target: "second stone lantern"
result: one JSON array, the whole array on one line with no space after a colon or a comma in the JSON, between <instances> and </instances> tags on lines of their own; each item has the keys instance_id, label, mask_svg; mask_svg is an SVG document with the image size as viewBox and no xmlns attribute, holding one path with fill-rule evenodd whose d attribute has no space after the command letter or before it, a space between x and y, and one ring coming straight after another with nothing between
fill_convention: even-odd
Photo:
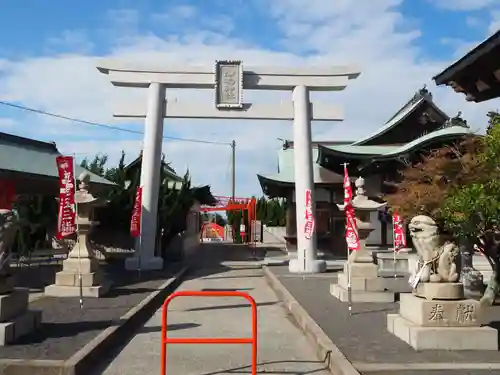
<instances>
[{"instance_id":1,"label":"second stone lantern","mask_svg":"<svg viewBox=\"0 0 500 375\"><path fill-rule=\"evenodd\" d=\"M353 251L349 254L348 259L344 266L343 272L339 272L337 284L331 284L330 293L343 302L349 301L349 280L350 284L351 302L394 302L394 293L386 291L384 279L378 276L378 266L374 263L372 254L366 248L366 240L372 231L375 229L370 220L371 213L376 212L385 207L388 203L380 203L373 200L366 196L364 186L365 182L363 178L359 177L355 182L356 194L352 201L352 205L355 211L355 216L358 232L358 237L361 248L357 251ZM344 211L346 205L338 205L339 210Z\"/></svg>"}]
</instances>

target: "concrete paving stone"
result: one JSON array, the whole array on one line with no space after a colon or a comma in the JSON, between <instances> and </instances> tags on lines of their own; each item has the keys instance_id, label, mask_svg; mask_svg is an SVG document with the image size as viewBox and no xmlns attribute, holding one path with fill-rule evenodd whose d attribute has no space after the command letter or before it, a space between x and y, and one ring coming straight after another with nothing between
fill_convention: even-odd
<instances>
[{"instance_id":1,"label":"concrete paving stone","mask_svg":"<svg viewBox=\"0 0 500 375\"><path fill-rule=\"evenodd\" d=\"M244 269L225 267L217 273L211 274L205 270L183 283L178 290L235 290L249 293L258 303L258 371L276 374L302 374L325 375L329 374L324 363L318 360L311 346L300 330L291 321L272 290L266 283L261 269ZM246 300L234 297L180 297L172 301L168 316L168 335L172 337L250 337L251 310ZM168 346L167 355L167 375L250 374L251 354L250 345L237 345L173 344ZM157 312L106 368L97 369L92 375L117 375L160 374L161 309Z\"/></svg>"}]
</instances>

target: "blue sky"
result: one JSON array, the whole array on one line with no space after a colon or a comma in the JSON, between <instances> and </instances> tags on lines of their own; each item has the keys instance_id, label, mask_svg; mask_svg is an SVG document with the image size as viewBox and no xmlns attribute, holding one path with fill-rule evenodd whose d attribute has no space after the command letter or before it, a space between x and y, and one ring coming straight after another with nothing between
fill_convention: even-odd
<instances>
[{"instance_id":1,"label":"blue sky","mask_svg":"<svg viewBox=\"0 0 500 375\"><path fill-rule=\"evenodd\" d=\"M444 67L497 29L500 18L500 0L321 0L198 0L88 1L84 2L18 0L2 2L0 15L0 100L66 115L141 131L142 121L117 121L111 116L114 101L144 100L143 93L115 89L95 68L96 60L104 57L147 62L212 64L215 59L238 58L253 65L357 64L363 72L342 94L317 95L319 99L342 104L347 116L343 123L313 125L315 139L355 139L377 129L425 83L434 94L438 105L451 116L460 110L476 128L484 128L484 113L496 104L471 105L449 90L435 88L430 79ZM172 120L165 123L165 135L228 142L235 138L238 146L238 190L242 195L261 194L255 173L273 173L276 167L277 137L291 137L291 127L288 123L189 121ZM0 130L38 139L56 141L61 150L91 157L97 152L108 153L113 161L123 148L132 159L141 147L139 135L104 130L36 115L0 106ZM210 183L219 195L229 193L227 168L230 150L223 146L206 146L184 142L165 142L164 151L181 174L189 166L196 183ZM172 96L210 100L199 93L171 92ZM258 96L249 95L250 100L259 100Z\"/></svg>"}]
</instances>

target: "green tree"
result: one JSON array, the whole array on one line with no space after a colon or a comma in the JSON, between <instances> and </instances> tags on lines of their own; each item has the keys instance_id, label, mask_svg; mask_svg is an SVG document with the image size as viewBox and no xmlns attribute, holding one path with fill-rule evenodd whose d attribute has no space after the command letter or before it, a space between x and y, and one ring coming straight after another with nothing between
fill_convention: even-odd
<instances>
[{"instance_id":1,"label":"green tree","mask_svg":"<svg viewBox=\"0 0 500 375\"><path fill-rule=\"evenodd\" d=\"M258 199L256 203L256 219L261 221L265 223L266 216L267 210L267 201L265 197L262 197Z\"/></svg>"}]
</instances>

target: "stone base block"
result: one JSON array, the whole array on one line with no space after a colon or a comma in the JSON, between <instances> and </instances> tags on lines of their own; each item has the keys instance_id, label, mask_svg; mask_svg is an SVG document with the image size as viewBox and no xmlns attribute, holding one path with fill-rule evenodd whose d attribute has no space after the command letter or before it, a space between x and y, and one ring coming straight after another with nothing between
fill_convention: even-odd
<instances>
[{"instance_id":1,"label":"stone base block","mask_svg":"<svg viewBox=\"0 0 500 375\"><path fill-rule=\"evenodd\" d=\"M126 270L138 270L140 269L145 271L148 270L159 270L163 269L163 258L159 257L154 257L150 258L142 257L139 261L139 257L134 256L126 259L125 262L125 266Z\"/></svg>"},{"instance_id":2,"label":"stone base block","mask_svg":"<svg viewBox=\"0 0 500 375\"><path fill-rule=\"evenodd\" d=\"M68 286L75 287L80 285L80 275L74 272L70 272L63 270L63 271L56 273L55 284L61 286ZM81 274L82 286L87 287L97 286L100 285L103 279L101 274L98 272L91 272L93 273Z\"/></svg>"},{"instance_id":3,"label":"stone base block","mask_svg":"<svg viewBox=\"0 0 500 375\"><path fill-rule=\"evenodd\" d=\"M350 263L346 262L344 265L343 272L347 275L350 271L351 277L375 278L377 278L378 274L377 264L371 263Z\"/></svg>"},{"instance_id":4,"label":"stone base block","mask_svg":"<svg viewBox=\"0 0 500 375\"><path fill-rule=\"evenodd\" d=\"M30 310L16 317L10 321L6 322L0 323L0 346L3 346L11 344L21 337L32 332L38 328L41 324L42 311Z\"/></svg>"},{"instance_id":5,"label":"stone base block","mask_svg":"<svg viewBox=\"0 0 500 375\"><path fill-rule=\"evenodd\" d=\"M4 277L0 277L0 295L10 293L14 288L15 283L14 282L14 278L11 274L10 276Z\"/></svg>"},{"instance_id":6,"label":"stone base block","mask_svg":"<svg viewBox=\"0 0 500 375\"><path fill-rule=\"evenodd\" d=\"M14 289L11 293L0 295L0 322L6 322L11 320L20 315L23 315L26 311L28 307L29 290L24 288Z\"/></svg>"},{"instance_id":7,"label":"stone base block","mask_svg":"<svg viewBox=\"0 0 500 375\"><path fill-rule=\"evenodd\" d=\"M395 293L387 291L357 291L351 290L351 302L356 303L391 303L395 301ZM338 284L330 284L330 294L338 299L343 302L348 302L349 298L348 290L344 288Z\"/></svg>"},{"instance_id":8,"label":"stone base block","mask_svg":"<svg viewBox=\"0 0 500 375\"><path fill-rule=\"evenodd\" d=\"M379 272L385 274L396 273L396 275L406 275L410 273L409 264L409 259L411 255L407 253L396 253L398 254L390 253L383 253L379 252L377 255L377 260L378 268Z\"/></svg>"},{"instance_id":9,"label":"stone base block","mask_svg":"<svg viewBox=\"0 0 500 375\"><path fill-rule=\"evenodd\" d=\"M300 262L297 258L289 260L289 272L293 273L306 274L313 274L326 272L327 266L325 261L317 259L310 260L305 263L306 269L304 269L304 262L301 260Z\"/></svg>"},{"instance_id":10,"label":"stone base block","mask_svg":"<svg viewBox=\"0 0 500 375\"><path fill-rule=\"evenodd\" d=\"M80 273L85 274L92 273L98 271L99 267L99 263L97 259L93 258L69 258L63 261L63 270L67 272L74 273Z\"/></svg>"},{"instance_id":11,"label":"stone base block","mask_svg":"<svg viewBox=\"0 0 500 375\"><path fill-rule=\"evenodd\" d=\"M462 283L438 283L427 282L423 283L419 283L414 291L415 295L431 300L435 299L438 300L460 300L464 299L464 288Z\"/></svg>"},{"instance_id":12,"label":"stone base block","mask_svg":"<svg viewBox=\"0 0 500 375\"><path fill-rule=\"evenodd\" d=\"M483 309L480 305L480 302L472 299L456 300L429 300L415 296L411 293L400 293L400 308L399 313L401 317L419 326L430 327L461 327L474 326L479 327L483 322Z\"/></svg>"},{"instance_id":13,"label":"stone base block","mask_svg":"<svg viewBox=\"0 0 500 375\"><path fill-rule=\"evenodd\" d=\"M385 291L386 287L384 279L379 277L372 278L360 277L351 277L351 290L354 291L377 292L381 292ZM342 272L338 276L338 283L342 288L347 289L348 287L348 275Z\"/></svg>"},{"instance_id":14,"label":"stone base block","mask_svg":"<svg viewBox=\"0 0 500 375\"><path fill-rule=\"evenodd\" d=\"M498 333L496 329L489 327L422 327L405 319L398 314L387 314L387 330L408 344L416 350L427 350L431 349L452 350L491 350L498 351Z\"/></svg>"},{"instance_id":15,"label":"stone base block","mask_svg":"<svg viewBox=\"0 0 500 375\"><path fill-rule=\"evenodd\" d=\"M59 297L80 297L80 286L68 286L52 284L46 287L44 293L46 296ZM101 285L91 286L82 286L82 293L83 297L100 297L106 294L109 290L111 284L105 283Z\"/></svg>"}]
</instances>

